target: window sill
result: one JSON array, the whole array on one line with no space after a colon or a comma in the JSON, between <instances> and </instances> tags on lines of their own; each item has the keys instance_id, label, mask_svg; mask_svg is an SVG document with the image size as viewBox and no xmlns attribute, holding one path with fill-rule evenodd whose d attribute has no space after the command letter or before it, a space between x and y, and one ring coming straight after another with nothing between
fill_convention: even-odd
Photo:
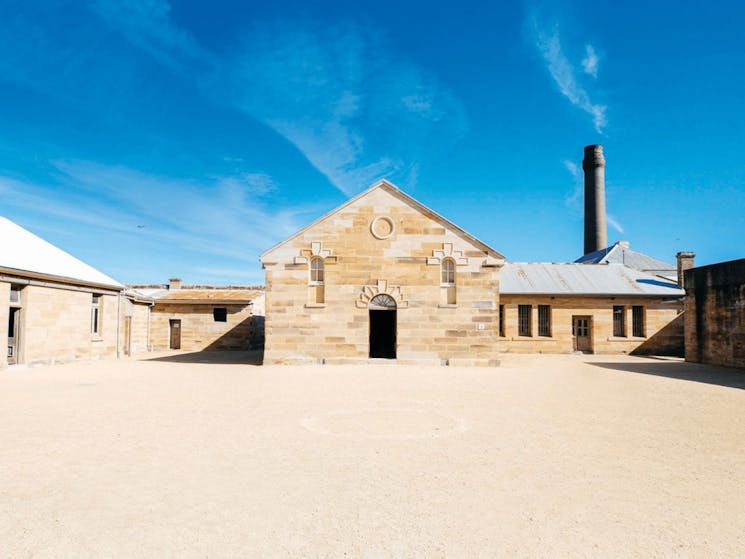
<instances>
[{"instance_id":1,"label":"window sill","mask_svg":"<svg viewBox=\"0 0 745 559\"><path fill-rule=\"evenodd\" d=\"M325 282L309 282L308 285L312 287L321 286L325 285Z\"/></svg>"},{"instance_id":2,"label":"window sill","mask_svg":"<svg viewBox=\"0 0 745 559\"><path fill-rule=\"evenodd\" d=\"M456 304L438 304L438 308L456 308L459 306Z\"/></svg>"},{"instance_id":3,"label":"window sill","mask_svg":"<svg viewBox=\"0 0 745 559\"><path fill-rule=\"evenodd\" d=\"M307 303L303 306L306 308L325 308L327 304L323 303Z\"/></svg>"},{"instance_id":4,"label":"window sill","mask_svg":"<svg viewBox=\"0 0 745 559\"><path fill-rule=\"evenodd\" d=\"M103 337L102 337L98 335L94 335L91 337L91 341L94 342L102 342L104 341Z\"/></svg>"}]
</instances>

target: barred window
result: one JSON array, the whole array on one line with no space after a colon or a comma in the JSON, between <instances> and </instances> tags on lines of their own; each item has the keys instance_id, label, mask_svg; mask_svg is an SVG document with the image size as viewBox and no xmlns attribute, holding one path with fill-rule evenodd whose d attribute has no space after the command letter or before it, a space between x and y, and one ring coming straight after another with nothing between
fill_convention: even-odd
<instances>
[{"instance_id":1,"label":"barred window","mask_svg":"<svg viewBox=\"0 0 745 559\"><path fill-rule=\"evenodd\" d=\"M645 337L644 318L644 306L632 306L632 332L634 337Z\"/></svg>"},{"instance_id":2,"label":"barred window","mask_svg":"<svg viewBox=\"0 0 745 559\"><path fill-rule=\"evenodd\" d=\"M616 337L626 337L625 316L625 310L624 306L613 306L613 335Z\"/></svg>"},{"instance_id":3,"label":"barred window","mask_svg":"<svg viewBox=\"0 0 745 559\"><path fill-rule=\"evenodd\" d=\"M310 267L310 282L313 284L324 284L324 262L322 258L318 257L311 258Z\"/></svg>"},{"instance_id":4,"label":"barred window","mask_svg":"<svg viewBox=\"0 0 745 559\"><path fill-rule=\"evenodd\" d=\"M101 296L96 294L92 294L91 321L91 333L97 336L100 332L101 320Z\"/></svg>"},{"instance_id":5,"label":"barred window","mask_svg":"<svg viewBox=\"0 0 745 559\"><path fill-rule=\"evenodd\" d=\"M532 320L532 305L518 305L518 332L520 336L532 336L532 328L531 324Z\"/></svg>"},{"instance_id":6,"label":"barred window","mask_svg":"<svg viewBox=\"0 0 745 559\"><path fill-rule=\"evenodd\" d=\"M504 305L499 305L499 315L498 319L499 337L505 337L505 326Z\"/></svg>"},{"instance_id":7,"label":"barred window","mask_svg":"<svg viewBox=\"0 0 745 559\"><path fill-rule=\"evenodd\" d=\"M551 336L551 307L548 305L538 305L538 335L547 337Z\"/></svg>"},{"instance_id":8,"label":"barred window","mask_svg":"<svg viewBox=\"0 0 745 559\"><path fill-rule=\"evenodd\" d=\"M455 264L453 260L449 258L447 258L442 261L441 270L441 284L446 286L450 286L455 285Z\"/></svg>"}]
</instances>

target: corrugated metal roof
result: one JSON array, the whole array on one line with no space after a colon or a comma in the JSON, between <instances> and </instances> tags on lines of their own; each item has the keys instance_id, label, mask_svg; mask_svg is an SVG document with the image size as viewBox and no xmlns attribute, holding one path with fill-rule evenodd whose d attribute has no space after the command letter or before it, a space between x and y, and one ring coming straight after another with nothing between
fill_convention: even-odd
<instances>
[{"instance_id":1,"label":"corrugated metal roof","mask_svg":"<svg viewBox=\"0 0 745 559\"><path fill-rule=\"evenodd\" d=\"M22 276L26 273L58 279L66 283L111 287L118 290L123 289L124 285L41 238L6 218L0 216L0 267L11 273Z\"/></svg>"},{"instance_id":2,"label":"corrugated metal roof","mask_svg":"<svg viewBox=\"0 0 745 559\"><path fill-rule=\"evenodd\" d=\"M150 295L155 299L156 303L174 303L181 302L204 303L227 302L237 304L252 301L261 295L261 291L251 290L223 289L178 289L174 290L168 290L161 294Z\"/></svg>"},{"instance_id":3,"label":"corrugated metal roof","mask_svg":"<svg viewBox=\"0 0 745 559\"><path fill-rule=\"evenodd\" d=\"M682 297L685 293L677 284L654 275L648 274L621 264L535 263L521 263L507 262L500 271L500 294L594 295L629 295Z\"/></svg>"},{"instance_id":4,"label":"corrugated metal roof","mask_svg":"<svg viewBox=\"0 0 745 559\"><path fill-rule=\"evenodd\" d=\"M574 261L577 263L592 263L596 264L607 263L619 263L641 271L653 274L676 278L677 276L677 268L676 266L631 249L619 241L613 245L601 250L587 254Z\"/></svg>"}]
</instances>

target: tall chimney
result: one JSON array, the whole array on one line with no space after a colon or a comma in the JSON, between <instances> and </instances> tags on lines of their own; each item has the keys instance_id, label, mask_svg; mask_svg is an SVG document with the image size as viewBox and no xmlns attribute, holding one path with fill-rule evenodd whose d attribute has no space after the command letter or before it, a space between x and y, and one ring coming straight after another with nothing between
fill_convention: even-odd
<instances>
[{"instance_id":1,"label":"tall chimney","mask_svg":"<svg viewBox=\"0 0 745 559\"><path fill-rule=\"evenodd\" d=\"M585 146L583 163L584 177L584 253L587 254L605 248L607 244L605 189L605 160L601 144Z\"/></svg>"},{"instance_id":2,"label":"tall chimney","mask_svg":"<svg viewBox=\"0 0 745 559\"><path fill-rule=\"evenodd\" d=\"M677 263L677 267L678 287L684 288L685 271L694 267L694 263L695 253L691 252L678 252L676 255Z\"/></svg>"}]
</instances>

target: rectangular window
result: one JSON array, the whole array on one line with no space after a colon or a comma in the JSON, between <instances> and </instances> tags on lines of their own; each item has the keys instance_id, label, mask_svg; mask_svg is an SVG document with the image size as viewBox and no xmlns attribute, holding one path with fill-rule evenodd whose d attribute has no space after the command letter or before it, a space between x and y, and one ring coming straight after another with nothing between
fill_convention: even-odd
<instances>
[{"instance_id":1,"label":"rectangular window","mask_svg":"<svg viewBox=\"0 0 745 559\"><path fill-rule=\"evenodd\" d=\"M634 337L645 337L644 318L644 306L632 306L632 332Z\"/></svg>"},{"instance_id":2,"label":"rectangular window","mask_svg":"<svg viewBox=\"0 0 745 559\"><path fill-rule=\"evenodd\" d=\"M538 305L538 335L540 336L551 337L551 307L548 305Z\"/></svg>"},{"instance_id":3,"label":"rectangular window","mask_svg":"<svg viewBox=\"0 0 745 559\"><path fill-rule=\"evenodd\" d=\"M505 326L504 305L499 305L499 315L498 319L499 337L505 337Z\"/></svg>"},{"instance_id":4,"label":"rectangular window","mask_svg":"<svg viewBox=\"0 0 745 559\"><path fill-rule=\"evenodd\" d=\"M521 336L532 336L532 324L531 326L532 318L532 305L518 305L518 323L519 329L518 334Z\"/></svg>"},{"instance_id":5,"label":"rectangular window","mask_svg":"<svg viewBox=\"0 0 745 559\"><path fill-rule=\"evenodd\" d=\"M94 335L100 335L101 317L101 296L93 293L92 297L91 320L91 333Z\"/></svg>"},{"instance_id":6,"label":"rectangular window","mask_svg":"<svg viewBox=\"0 0 745 559\"><path fill-rule=\"evenodd\" d=\"M213 316L214 322L227 322L227 308L214 307L213 310Z\"/></svg>"},{"instance_id":7,"label":"rectangular window","mask_svg":"<svg viewBox=\"0 0 745 559\"><path fill-rule=\"evenodd\" d=\"M11 285L10 292L10 302L13 303L20 303L20 292L22 288L22 286L16 285Z\"/></svg>"},{"instance_id":8,"label":"rectangular window","mask_svg":"<svg viewBox=\"0 0 745 559\"><path fill-rule=\"evenodd\" d=\"M625 306L613 306L613 336L618 337L626 337L625 322Z\"/></svg>"}]
</instances>

